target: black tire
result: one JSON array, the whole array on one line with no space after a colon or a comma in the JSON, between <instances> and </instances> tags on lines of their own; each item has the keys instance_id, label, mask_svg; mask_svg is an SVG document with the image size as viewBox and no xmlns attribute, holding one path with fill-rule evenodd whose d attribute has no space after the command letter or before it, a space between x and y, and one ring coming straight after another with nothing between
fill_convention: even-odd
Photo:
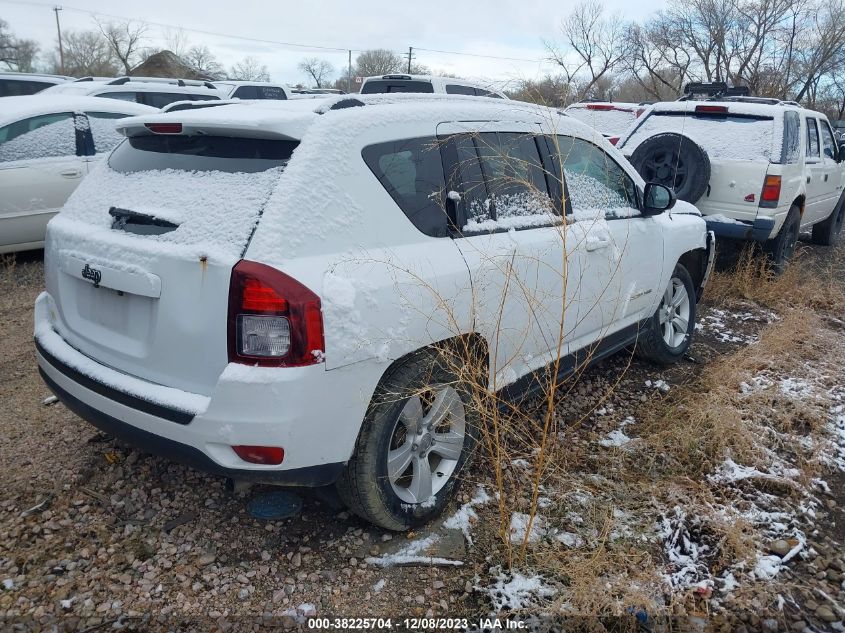
<instances>
[{"instance_id":1,"label":"black tire","mask_svg":"<svg viewBox=\"0 0 845 633\"><path fill-rule=\"evenodd\" d=\"M651 137L644 141L636 148L631 157L631 163L646 182L654 182L662 184L673 190L678 199L692 203L697 202L706 191L709 183L712 168L706 151L688 137L675 133L662 133Z\"/></svg>"},{"instance_id":2,"label":"black tire","mask_svg":"<svg viewBox=\"0 0 845 633\"><path fill-rule=\"evenodd\" d=\"M777 236L769 240L763 245L763 249L769 261L772 271L780 275L785 269L794 253L800 230L800 209L793 204Z\"/></svg>"},{"instance_id":3,"label":"black tire","mask_svg":"<svg viewBox=\"0 0 845 633\"><path fill-rule=\"evenodd\" d=\"M830 246L836 244L842 229L843 223L845 223L845 194L840 198L830 216L825 220L817 224L812 227L812 242L817 245Z\"/></svg>"},{"instance_id":4,"label":"black tire","mask_svg":"<svg viewBox=\"0 0 845 633\"><path fill-rule=\"evenodd\" d=\"M460 376L451 366L455 359L448 360L445 352L431 349L418 352L396 365L382 379L371 402L356 444L355 451L336 485L339 495L349 509L362 518L382 528L397 531L405 531L430 521L441 513L457 489L477 443L477 405L473 400L474 386ZM435 385L452 387L459 394L465 417L465 433L461 454L452 473L440 489L423 502L413 503L399 497L388 476L388 454L400 423L400 415L409 399ZM408 464L412 471L416 468L416 464Z\"/></svg>"},{"instance_id":5,"label":"black tire","mask_svg":"<svg viewBox=\"0 0 845 633\"><path fill-rule=\"evenodd\" d=\"M675 267L670 280L668 289L664 293L659 306L640 333L636 348L638 356L660 365L670 365L678 362L688 350L693 336L697 311L695 286L689 273L685 267L679 263ZM680 341L673 345L665 338L665 330L666 326L664 316L666 311L667 293L676 283L680 283L686 292L688 299L688 315L686 328L681 332L676 330L675 334Z\"/></svg>"}]
</instances>

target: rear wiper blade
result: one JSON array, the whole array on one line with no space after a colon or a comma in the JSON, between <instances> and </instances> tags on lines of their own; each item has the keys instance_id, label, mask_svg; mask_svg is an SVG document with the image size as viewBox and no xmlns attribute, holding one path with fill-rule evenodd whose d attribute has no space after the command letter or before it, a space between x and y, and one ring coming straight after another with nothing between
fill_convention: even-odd
<instances>
[{"instance_id":1,"label":"rear wiper blade","mask_svg":"<svg viewBox=\"0 0 845 633\"><path fill-rule=\"evenodd\" d=\"M132 233L157 235L169 232L175 230L179 225L169 221L136 211L115 207L109 208L109 215L113 217L112 229L121 230Z\"/></svg>"}]
</instances>

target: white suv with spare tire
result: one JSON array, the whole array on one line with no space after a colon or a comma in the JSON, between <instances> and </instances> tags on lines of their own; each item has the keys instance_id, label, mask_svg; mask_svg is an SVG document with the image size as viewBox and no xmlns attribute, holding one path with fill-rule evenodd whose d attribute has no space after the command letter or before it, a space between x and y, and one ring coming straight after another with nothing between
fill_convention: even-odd
<instances>
[{"instance_id":1,"label":"white suv with spare tire","mask_svg":"<svg viewBox=\"0 0 845 633\"><path fill-rule=\"evenodd\" d=\"M712 240L695 208L675 200L665 186L645 184L619 153L590 128L548 109L521 103L435 95L375 95L337 98L326 101L248 102L134 118L118 124L127 138L82 185L48 228L45 256L46 288L35 304L35 337L39 368L47 384L70 409L105 431L148 450L229 478L287 485L336 485L343 500L360 516L389 529L403 530L437 516L449 500L485 421L474 396L489 390L511 399L540 387L551 366L567 376L583 363L635 344L643 356L665 364L683 357L694 331L696 306L712 264Z\"/></svg>"},{"instance_id":2,"label":"white suv with spare tire","mask_svg":"<svg viewBox=\"0 0 845 633\"><path fill-rule=\"evenodd\" d=\"M781 271L792 255L800 231L811 230L814 243L830 246L837 238L845 218L845 169L842 162L845 153L840 150L829 122L823 114L803 108L793 102L739 96L657 103L651 106L616 144L645 179L663 184L673 189L679 199L694 203L703 215L709 228L719 237L760 242L770 257L775 270Z\"/></svg>"}]
</instances>

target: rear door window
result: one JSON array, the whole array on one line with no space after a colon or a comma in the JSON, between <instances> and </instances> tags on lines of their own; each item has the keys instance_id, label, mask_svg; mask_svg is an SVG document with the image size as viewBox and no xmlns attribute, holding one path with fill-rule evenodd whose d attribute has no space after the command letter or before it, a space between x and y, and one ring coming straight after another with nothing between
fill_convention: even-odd
<instances>
[{"instance_id":1,"label":"rear door window","mask_svg":"<svg viewBox=\"0 0 845 633\"><path fill-rule=\"evenodd\" d=\"M113 99L134 102L141 102L139 98L137 93L132 91L122 91L118 92L108 92L97 94L96 96Z\"/></svg>"},{"instance_id":2,"label":"rear door window","mask_svg":"<svg viewBox=\"0 0 845 633\"><path fill-rule=\"evenodd\" d=\"M807 126L806 149L806 156L809 158L820 158L820 146L818 129L816 121L814 118L807 118L805 119Z\"/></svg>"},{"instance_id":3,"label":"rear door window","mask_svg":"<svg viewBox=\"0 0 845 633\"><path fill-rule=\"evenodd\" d=\"M155 108L161 108L169 104L177 101L192 100L194 95L187 93L149 92L145 92L140 94L145 104Z\"/></svg>"},{"instance_id":4,"label":"rear door window","mask_svg":"<svg viewBox=\"0 0 845 633\"><path fill-rule=\"evenodd\" d=\"M443 168L438 141L433 136L385 142L365 147L362 152L363 159L377 179L416 228L427 235L435 237L447 237L449 230L445 206L445 185Z\"/></svg>"},{"instance_id":5,"label":"rear door window","mask_svg":"<svg viewBox=\"0 0 845 633\"><path fill-rule=\"evenodd\" d=\"M784 115L784 135L783 148L781 162L787 164L794 164L798 162L800 157L800 118L797 112L793 111L786 111Z\"/></svg>"},{"instance_id":6,"label":"rear door window","mask_svg":"<svg viewBox=\"0 0 845 633\"><path fill-rule=\"evenodd\" d=\"M77 134L73 113L56 113L24 119L0 128L0 163L5 162L71 156L77 155Z\"/></svg>"},{"instance_id":7,"label":"rear door window","mask_svg":"<svg viewBox=\"0 0 845 633\"><path fill-rule=\"evenodd\" d=\"M477 95L476 89L472 87L468 86L461 85L447 84L445 88L447 94L453 94L475 96Z\"/></svg>"},{"instance_id":8,"label":"rear door window","mask_svg":"<svg viewBox=\"0 0 845 633\"><path fill-rule=\"evenodd\" d=\"M567 136L557 136L555 150L562 164L565 183L565 194L575 220L603 218L616 219L639 215L635 183L616 161L599 147L585 140Z\"/></svg>"}]
</instances>

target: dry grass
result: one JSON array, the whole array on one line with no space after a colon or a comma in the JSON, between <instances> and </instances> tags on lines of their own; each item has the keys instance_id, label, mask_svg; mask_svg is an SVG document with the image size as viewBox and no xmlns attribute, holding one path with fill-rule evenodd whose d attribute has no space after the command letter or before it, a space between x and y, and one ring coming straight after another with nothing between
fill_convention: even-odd
<instances>
[{"instance_id":1,"label":"dry grass","mask_svg":"<svg viewBox=\"0 0 845 633\"><path fill-rule=\"evenodd\" d=\"M782 309L792 307L804 307L826 312L842 312L845 307L845 287L842 283L843 271L843 260L832 250L810 253L805 249L798 250L791 265L780 275L773 274L765 260L751 248L746 248L739 256L735 264L727 270L714 272L707 288L706 299L708 303L716 305L729 305L741 301L750 301L772 309Z\"/></svg>"},{"instance_id":2,"label":"dry grass","mask_svg":"<svg viewBox=\"0 0 845 633\"><path fill-rule=\"evenodd\" d=\"M708 290L707 302L727 307L755 303L775 311L780 318L763 330L757 343L716 358L684 384L627 412L637 420L624 431L638 437L623 449L599 447L584 427L597 405L565 424L556 414L547 425L549 393L506 416L495 414L496 425L484 431L486 456L496 471L497 517L488 524L500 542L493 544L494 560L510 567L528 567L566 587L549 608L584 614L619 614L632 605L641 605L652 613L706 612L706 599L692 588L676 593L667 605L663 573L667 565L665 544L655 532L655 522L669 520L692 541L709 548L701 558L701 573L712 578L741 561L753 565L762 537L761 527L743 518L760 492L789 504L798 502L820 469L815 451L823 444L829 403L822 398L797 396L782 387L784 378L812 377L817 394L834 385L841 374L841 332L836 320L845 306L842 283L835 263L820 265L803 256L781 276L771 276L759 259L745 253L733 270L716 273ZM509 541L508 523L514 511L530 515L534 523L548 528L547 536L534 543ZM735 484L708 480L728 459L764 474ZM577 388L577 376L553 387L552 400L560 404ZM566 547L548 535L556 532L576 533L585 540L582 547ZM612 396L627 368L617 378L608 378L600 403ZM509 466L514 456L528 460L527 470ZM799 477L780 477L783 468L800 468ZM537 507L538 495L552 503ZM801 445L802 437L817 440ZM481 419L491 419L488 408Z\"/></svg>"}]
</instances>

